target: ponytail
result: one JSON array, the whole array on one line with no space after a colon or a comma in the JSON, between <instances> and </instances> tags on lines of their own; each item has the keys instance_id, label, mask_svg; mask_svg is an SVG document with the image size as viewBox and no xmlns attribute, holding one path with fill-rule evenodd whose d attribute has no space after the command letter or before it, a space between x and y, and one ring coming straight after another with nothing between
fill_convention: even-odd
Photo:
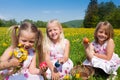
<instances>
[{"instance_id":1,"label":"ponytail","mask_svg":"<svg viewBox=\"0 0 120 80\"><path fill-rule=\"evenodd\" d=\"M38 52L38 56L39 62L40 64L43 60L44 61L43 48L43 35L41 31L42 30L38 30L37 40L36 44L36 48Z\"/></svg>"},{"instance_id":2,"label":"ponytail","mask_svg":"<svg viewBox=\"0 0 120 80\"><path fill-rule=\"evenodd\" d=\"M13 25L15 26L11 26L9 29L10 34L11 32L11 42L13 47L16 47L18 44L18 29L19 29L18 25Z\"/></svg>"}]
</instances>

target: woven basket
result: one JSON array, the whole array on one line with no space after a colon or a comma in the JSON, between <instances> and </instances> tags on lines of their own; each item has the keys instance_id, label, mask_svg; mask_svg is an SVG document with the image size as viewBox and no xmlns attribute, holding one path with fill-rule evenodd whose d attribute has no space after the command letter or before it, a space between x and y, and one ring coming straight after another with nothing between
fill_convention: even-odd
<instances>
[{"instance_id":1,"label":"woven basket","mask_svg":"<svg viewBox=\"0 0 120 80\"><path fill-rule=\"evenodd\" d=\"M70 74L73 76L75 76L75 74L80 74L80 77L84 80L86 80L90 78L90 76L93 76L95 72L94 68L90 66L82 65L77 65L75 66L71 69Z\"/></svg>"}]
</instances>

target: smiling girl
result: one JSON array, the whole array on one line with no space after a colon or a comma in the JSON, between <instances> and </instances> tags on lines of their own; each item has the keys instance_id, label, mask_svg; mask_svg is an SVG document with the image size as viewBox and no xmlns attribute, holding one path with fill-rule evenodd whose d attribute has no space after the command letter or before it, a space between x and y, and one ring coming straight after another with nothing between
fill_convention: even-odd
<instances>
[{"instance_id":1,"label":"smiling girl","mask_svg":"<svg viewBox=\"0 0 120 80\"><path fill-rule=\"evenodd\" d=\"M48 69L49 68L46 72L46 75L47 79L58 80L63 79L66 74L70 74L69 73L71 69L72 67L73 69L73 63L69 58L69 52L70 44L69 40L65 39L64 36L62 26L58 20L50 20L47 25L46 32L46 36L44 42L44 51L46 55L45 58L48 65ZM61 70L57 70L55 66L56 62L60 63L61 66L62 64Z\"/></svg>"},{"instance_id":2,"label":"smiling girl","mask_svg":"<svg viewBox=\"0 0 120 80\"><path fill-rule=\"evenodd\" d=\"M42 56L42 38L43 40L42 32L38 29L37 28L35 25L29 22L25 22L23 23L19 26L17 25L13 25L15 26L10 27L12 42L11 46L7 48L3 54L0 58L0 60L4 62L5 61L7 61L15 56L11 55L10 56L10 52L14 52L14 51L18 45L19 44L21 44L23 46L24 50L26 50L28 52L26 60L22 62L22 64L20 70L15 73L11 74L12 75L5 76L9 70L7 69L0 71L0 75L2 75L6 77L3 79L8 80L35 80L33 79L38 80L43 80L43 77L40 75L42 74L44 70L37 68L36 65L37 64L36 61L37 52L38 52L38 56ZM16 64L11 64L14 65Z\"/></svg>"},{"instance_id":3,"label":"smiling girl","mask_svg":"<svg viewBox=\"0 0 120 80\"><path fill-rule=\"evenodd\" d=\"M92 43L88 44L85 44L84 42L85 52L86 50L87 61L86 59L83 63L84 65L88 65L93 66L93 67L102 69L105 73L109 75L110 74L117 75L117 69L119 68L120 64L120 59L117 54L114 53L115 43L114 45L113 34L114 34L112 26L108 21L104 21L106 22L99 22L94 33L94 39L95 39Z\"/></svg>"}]
</instances>

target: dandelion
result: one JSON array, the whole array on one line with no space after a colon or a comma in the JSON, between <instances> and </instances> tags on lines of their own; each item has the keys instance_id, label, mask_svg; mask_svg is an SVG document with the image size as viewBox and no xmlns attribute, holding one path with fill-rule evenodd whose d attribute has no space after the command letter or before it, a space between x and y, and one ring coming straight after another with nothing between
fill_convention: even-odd
<instances>
[{"instance_id":1,"label":"dandelion","mask_svg":"<svg viewBox=\"0 0 120 80\"><path fill-rule=\"evenodd\" d=\"M4 46L2 47L7 47L8 46L7 43L4 42L2 45Z\"/></svg>"},{"instance_id":2,"label":"dandelion","mask_svg":"<svg viewBox=\"0 0 120 80\"><path fill-rule=\"evenodd\" d=\"M70 80L70 76L68 74L63 78L66 80Z\"/></svg>"},{"instance_id":3,"label":"dandelion","mask_svg":"<svg viewBox=\"0 0 120 80\"><path fill-rule=\"evenodd\" d=\"M76 73L75 76L75 78L78 78L76 79L80 78L80 73Z\"/></svg>"},{"instance_id":4,"label":"dandelion","mask_svg":"<svg viewBox=\"0 0 120 80\"><path fill-rule=\"evenodd\" d=\"M13 53L15 57L19 59L19 62L22 62L27 59L28 51L27 53L27 49L26 51L21 44L18 44L18 47L14 49Z\"/></svg>"},{"instance_id":5,"label":"dandelion","mask_svg":"<svg viewBox=\"0 0 120 80\"><path fill-rule=\"evenodd\" d=\"M19 45L13 50L15 51L8 53L12 56L13 55L15 57L20 61L18 62L22 62L21 63L27 59L28 51L27 53L27 49L26 51L21 44L17 44ZM18 66L14 68L11 74L16 73L19 69L20 71L21 66Z\"/></svg>"},{"instance_id":6,"label":"dandelion","mask_svg":"<svg viewBox=\"0 0 120 80\"><path fill-rule=\"evenodd\" d=\"M11 52L9 54L11 57L13 53Z\"/></svg>"}]
</instances>

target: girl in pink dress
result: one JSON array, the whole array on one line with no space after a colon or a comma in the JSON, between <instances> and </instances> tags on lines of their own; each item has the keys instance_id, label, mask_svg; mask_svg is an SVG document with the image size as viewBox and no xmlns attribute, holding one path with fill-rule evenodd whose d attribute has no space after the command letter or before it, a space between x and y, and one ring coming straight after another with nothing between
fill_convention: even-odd
<instances>
[{"instance_id":1,"label":"girl in pink dress","mask_svg":"<svg viewBox=\"0 0 120 80\"><path fill-rule=\"evenodd\" d=\"M97 25L94 35L95 40L91 43L89 44L85 44L84 42L84 45L86 53L87 58L83 63L84 65L88 65L93 66L93 67L102 69L105 73L110 74L117 75L117 69L119 68L120 64L120 59L117 54L114 53L115 43L114 45L113 36L113 30L112 26L109 22L105 21L106 22L101 22Z\"/></svg>"},{"instance_id":2,"label":"girl in pink dress","mask_svg":"<svg viewBox=\"0 0 120 80\"><path fill-rule=\"evenodd\" d=\"M16 25L11 27L10 29L11 29L12 44L9 48L8 47L0 58L0 61L10 61L8 60L14 57L13 55L10 55L10 52L13 52L16 48L19 45L17 44L21 44L23 46L24 50L26 50L28 54L26 60L22 62L21 68L15 73L11 74L12 75L7 75L10 70L7 69L0 71L0 75L4 76L4 80L43 80L43 77L40 75L44 72L44 68L42 69L37 68L36 65L36 51L38 51L39 55L37 56L42 56L42 53L39 53L43 51L41 49L42 45L42 34L40 30L39 31L35 25L28 22L25 22L19 26ZM14 65L13 63L12 65ZM6 75L8 76L5 76Z\"/></svg>"},{"instance_id":3,"label":"girl in pink dress","mask_svg":"<svg viewBox=\"0 0 120 80\"><path fill-rule=\"evenodd\" d=\"M58 20L50 20L47 25L46 32L47 34L44 41L44 49L43 49L45 53L46 56L45 57L48 67L48 71L47 69L46 74L47 79L58 80L63 79L65 75L69 74L70 71L73 67L73 63L69 58L69 49L70 45L69 40L65 39L64 36L63 32L62 27ZM56 64L58 61L59 65L60 63L59 70Z\"/></svg>"}]
</instances>

